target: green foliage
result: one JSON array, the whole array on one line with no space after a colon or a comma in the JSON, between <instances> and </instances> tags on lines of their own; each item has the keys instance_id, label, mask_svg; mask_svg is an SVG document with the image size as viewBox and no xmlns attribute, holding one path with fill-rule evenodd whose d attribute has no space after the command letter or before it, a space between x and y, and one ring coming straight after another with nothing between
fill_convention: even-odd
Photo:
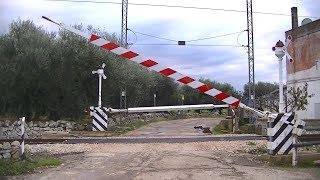
<instances>
[{"instance_id":1,"label":"green foliage","mask_svg":"<svg viewBox=\"0 0 320 180\"><path fill-rule=\"evenodd\" d=\"M228 134L229 133L227 129L226 129L221 125L219 124L214 127L212 129L213 134L217 135L222 134Z\"/></svg>"},{"instance_id":2,"label":"green foliage","mask_svg":"<svg viewBox=\"0 0 320 180\"><path fill-rule=\"evenodd\" d=\"M270 166L275 167L290 168L313 168L313 167L315 168L316 167L313 162L314 161L308 161L298 162L297 166L292 166L292 163L291 162L281 161L276 161L278 162L274 162L270 163Z\"/></svg>"},{"instance_id":3,"label":"green foliage","mask_svg":"<svg viewBox=\"0 0 320 180\"><path fill-rule=\"evenodd\" d=\"M31 172L37 168L44 168L57 166L61 164L63 160L51 158L39 158L41 159L31 160L26 160L22 161L14 159L1 159L0 162L0 177L3 176L17 175L26 173Z\"/></svg>"},{"instance_id":4,"label":"green foliage","mask_svg":"<svg viewBox=\"0 0 320 180\"><path fill-rule=\"evenodd\" d=\"M185 95L185 104L212 103L221 103L211 97L203 94L186 86L180 86L172 80L157 73L146 69L134 63L112 53L101 49L90 43L86 40L70 32L63 30L54 33L48 32L41 27L37 26L31 21L27 21L18 20L12 22L8 32L0 35L0 115L26 116L28 120L37 119L42 116L55 120L63 118L70 118L74 120L81 118L85 114L84 110L93 105L97 104L97 91L98 79L96 75L92 75L91 71L94 70L104 62L106 65L105 72L107 79L103 81L103 87L102 101L103 106L108 107L119 108L120 88L125 87L127 91L127 107L148 106L153 106L153 94L157 94L156 105L176 105L181 103L181 94ZM111 34L89 26L85 28L81 25L75 25L74 27L86 33L95 33L111 41L119 43L119 39L116 34ZM230 84L225 84L203 79L202 81L211 85L214 87L237 97L238 94Z\"/></svg>"},{"instance_id":5,"label":"green foliage","mask_svg":"<svg viewBox=\"0 0 320 180\"><path fill-rule=\"evenodd\" d=\"M288 97L288 103L287 103L290 109L289 112L293 111L293 112L297 110L306 110L306 106L310 103L308 103L308 98L310 98L315 94L309 94L308 91L308 85L306 82L305 85L303 87L299 87L295 88L296 87L290 87L290 89L288 91L289 96Z\"/></svg>"}]
</instances>

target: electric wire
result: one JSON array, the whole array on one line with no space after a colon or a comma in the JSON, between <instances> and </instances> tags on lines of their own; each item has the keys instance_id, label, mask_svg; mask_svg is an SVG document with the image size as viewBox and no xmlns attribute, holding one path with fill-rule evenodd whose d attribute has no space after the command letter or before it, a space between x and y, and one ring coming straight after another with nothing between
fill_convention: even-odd
<instances>
[{"instance_id":1,"label":"electric wire","mask_svg":"<svg viewBox=\"0 0 320 180\"><path fill-rule=\"evenodd\" d=\"M134 46L145 46L143 45L150 46L206 46L221 47L244 47L242 46L236 45L220 44L187 44L183 45L173 44L168 44L162 43L164 44L148 43L142 43L140 44L131 44Z\"/></svg>"},{"instance_id":2,"label":"electric wire","mask_svg":"<svg viewBox=\"0 0 320 180\"><path fill-rule=\"evenodd\" d=\"M185 42L191 42L204 40L217 38L231 35L238 34L242 33L243 32L247 30L242 30L244 31L240 31L232 33L231 33L220 35L210 37L197 39L192 40L188 40Z\"/></svg>"},{"instance_id":3,"label":"electric wire","mask_svg":"<svg viewBox=\"0 0 320 180\"><path fill-rule=\"evenodd\" d=\"M134 31L133 30L128 28L127 30L131 31L132 32L146 36L153 37L154 38L170 41L177 42L177 40L170 39L156 36L147 34L145 33Z\"/></svg>"},{"instance_id":4,"label":"electric wire","mask_svg":"<svg viewBox=\"0 0 320 180\"><path fill-rule=\"evenodd\" d=\"M214 36L203 38L196 39L190 40L185 40L185 42L192 42L204 40L217 38L222 37L228 36L236 34L241 34L241 33L246 31L247 30L242 30L244 31L241 31L225 34ZM128 30L134 33L140 34L146 36L155 38L163 40L171 41L176 42L178 42L178 40L177 40L166 38L161 37L157 36L144 33L136 31L132 31L134 30L128 28Z\"/></svg>"},{"instance_id":5,"label":"electric wire","mask_svg":"<svg viewBox=\"0 0 320 180\"><path fill-rule=\"evenodd\" d=\"M190 6L173 5L159 4L139 3L132 3L128 2L128 4L138 6L144 6L159 7L174 8L191 9L204 10L219 11L232 12L245 13L248 11L244 10L229 9L219 8L200 7ZM62 2L66 2L85 3L89 3L108 4L114 4L119 5L123 4L121 2L103 1L83 0L46 0L44 1ZM265 12L255 11L251 13L268 15L283 16L291 16L291 14L274 13L270 12ZM318 19L320 17L301 15L297 16L300 17L305 17Z\"/></svg>"}]
</instances>

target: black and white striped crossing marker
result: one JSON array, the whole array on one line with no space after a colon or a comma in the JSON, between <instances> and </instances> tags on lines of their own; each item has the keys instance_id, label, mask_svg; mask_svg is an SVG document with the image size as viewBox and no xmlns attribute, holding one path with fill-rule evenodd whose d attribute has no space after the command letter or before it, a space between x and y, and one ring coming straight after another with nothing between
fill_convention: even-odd
<instances>
[{"instance_id":1,"label":"black and white striped crossing marker","mask_svg":"<svg viewBox=\"0 0 320 180\"><path fill-rule=\"evenodd\" d=\"M107 129L107 121L108 117L105 108L101 107L95 107L91 106L90 109L90 115L92 118L92 130L95 131L106 131Z\"/></svg>"},{"instance_id":2,"label":"black and white striped crossing marker","mask_svg":"<svg viewBox=\"0 0 320 180\"><path fill-rule=\"evenodd\" d=\"M23 159L21 160L25 159L25 154L24 150L25 152L25 146L24 148L25 141L24 143L25 139L25 117L21 117L23 118L18 118L20 119L21 131L21 135L20 150L20 159Z\"/></svg>"},{"instance_id":3,"label":"black and white striped crossing marker","mask_svg":"<svg viewBox=\"0 0 320 180\"><path fill-rule=\"evenodd\" d=\"M268 126L267 133L268 138L267 149L270 151L268 152L270 155L274 155L278 153L281 154L288 154L292 148L293 140L293 134L299 135L299 137L302 133L305 124L304 121L298 120L295 124L294 119L294 115L285 113L280 113L274 118L270 118L268 122Z\"/></svg>"}]
</instances>

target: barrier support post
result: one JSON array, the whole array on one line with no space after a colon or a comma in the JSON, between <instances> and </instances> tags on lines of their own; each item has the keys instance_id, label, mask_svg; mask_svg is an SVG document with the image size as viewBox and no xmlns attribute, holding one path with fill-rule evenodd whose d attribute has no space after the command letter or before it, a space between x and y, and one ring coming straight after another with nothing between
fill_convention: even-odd
<instances>
[{"instance_id":1,"label":"barrier support post","mask_svg":"<svg viewBox=\"0 0 320 180\"><path fill-rule=\"evenodd\" d=\"M24 150L25 152L24 142L25 126L25 117L21 117L23 118L20 118L21 124L21 135L20 150L20 159L23 160L27 157L25 157L25 153Z\"/></svg>"}]
</instances>

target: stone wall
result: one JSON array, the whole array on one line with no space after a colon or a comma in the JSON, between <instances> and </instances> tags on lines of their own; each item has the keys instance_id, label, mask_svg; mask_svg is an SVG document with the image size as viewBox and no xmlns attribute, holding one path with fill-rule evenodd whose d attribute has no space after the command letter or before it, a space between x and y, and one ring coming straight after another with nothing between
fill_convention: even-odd
<instances>
[{"instance_id":1,"label":"stone wall","mask_svg":"<svg viewBox=\"0 0 320 180\"><path fill-rule=\"evenodd\" d=\"M0 142L0 159L17 158L19 158L19 153L20 143L17 141L13 141L12 143L6 142L5 142L1 144Z\"/></svg>"},{"instance_id":2,"label":"stone wall","mask_svg":"<svg viewBox=\"0 0 320 180\"><path fill-rule=\"evenodd\" d=\"M72 122L63 120L42 122L44 121L35 122L27 120L25 126L25 139L35 139L42 138L44 134L48 133L52 134L62 132L69 132L72 130L81 131L85 130L90 132L92 130L91 123L91 119L86 123ZM151 121L161 119L177 119L190 118L211 117L215 117L218 115L214 113L153 113L142 113L140 114L130 114L125 118L123 123L126 124L138 121ZM1 121L0 119L0 139L21 139L21 129L19 120L12 122L8 120ZM108 128L118 124L120 119L116 119L113 122L113 118L109 117L108 120Z\"/></svg>"},{"instance_id":3,"label":"stone wall","mask_svg":"<svg viewBox=\"0 0 320 180\"><path fill-rule=\"evenodd\" d=\"M78 126L74 125L77 123L73 122L70 122L62 120L57 120L59 121L39 122L35 122L31 121L26 123L25 126L25 138L33 139L37 138L41 138L44 132L48 131L63 132L68 132L77 128ZM0 121L0 139L20 139L21 130L20 123L19 121L9 122L11 121L7 120L5 121Z\"/></svg>"}]
</instances>

